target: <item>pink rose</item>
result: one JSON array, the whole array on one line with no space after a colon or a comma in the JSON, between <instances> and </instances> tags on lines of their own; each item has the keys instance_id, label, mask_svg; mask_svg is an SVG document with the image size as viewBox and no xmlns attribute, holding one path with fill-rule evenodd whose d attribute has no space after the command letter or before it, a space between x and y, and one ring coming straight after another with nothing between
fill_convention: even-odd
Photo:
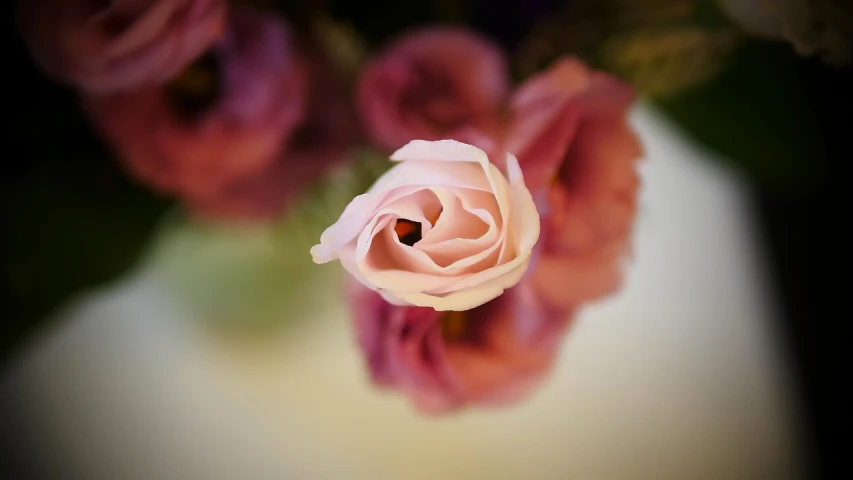
<instances>
[{"instance_id":1,"label":"pink rose","mask_svg":"<svg viewBox=\"0 0 853 480\"><path fill-rule=\"evenodd\" d=\"M71 84L93 93L107 93L169 80L220 37L226 17L227 1L220 0L22 0L20 14L21 28L36 60L47 72Z\"/></svg>"},{"instance_id":2,"label":"pink rose","mask_svg":"<svg viewBox=\"0 0 853 480\"><path fill-rule=\"evenodd\" d=\"M283 207L290 204L332 166L344 159L348 150L357 139L357 126L349 100L349 91L341 80L341 76L320 55L307 55L307 61L311 78L306 97L307 109L302 119L286 140L285 148L278 153L270 166L258 173L230 183L206 196L187 199L193 211L203 216L217 218L264 219L272 218L280 214Z\"/></svg>"},{"instance_id":3,"label":"pink rose","mask_svg":"<svg viewBox=\"0 0 853 480\"><path fill-rule=\"evenodd\" d=\"M266 217L277 214L283 205L333 161L341 158L351 134L342 130L353 125L339 93L335 93L336 82L324 65L307 58L295 49L288 26L275 17L243 10L232 12L228 32L203 61L210 60L212 69L206 71L202 62L198 62L173 83L162 87L148 87L120 94L87 98L85 103L97 127L114 146L129 169L137 178L167 193L178 195L198 213L222 217Z\"/></svg>"},{"instance_id":4,"label":"pink rose","mask_svg":"<svg viewBox=\"0 0 853 480\"><path fill-rule=\"evenodd\" d=\"M591 71L577 60L566 58L559 61L546 71L527 80L512 96L511 107L514 119L507 132L505 149L517 155L528 185L536 197L542 216L542 256L532 278L535 287L549 300L565 306L573 306L615 291L621 282L621 263L630 247L630 235L635 215L639 180L635 165L642 152L642 146L628 123L627 114L635 98L633 89L607 74Z\"/></svg>"},{"instance_id":5,"label":"pink rose","mask_svg":"<svg viewBox=\"0 0 853 480\"><path fill-rule=\"evenodd\" d=\"M357 196L347 207L338 221L323 233L319 244L310 249L316 263L325 263L338 258L345 269L364 285L378 292L389 302L404 305L428 306L438 310L467 310L485 303L519 282L527 268L533 248L539 236L539 217L515 158L509 155L505 177L481 149L454 140L428 141L414 140L393 154L390 159L400 162L377 180L367 193Z\"/></svg>"},{"instance_id":6,"label":"pink rose","mask_svg":"<svg viewBox=\"0 0 853 480\"><path fill-rule=\"evenodd\" d=\"M472 143L466 134L471 128L487 129L498 120L499 108L508 90L509 84L506 61L499 47L465 29L432 27L409 34L393 43L364 69L358 85L357 103L365 129L375 143L384 148L395 149L414 139L432 140L453 139Z\"/></svg>"},{"instance_id":7,"label":"pink rose","mask_svg":"<svg viewBox=\"0 0 853 480\"><path fill-rule=\"evenodd\" d=\"M395 306L384 301L378 294L356 284L351 293L356 334L373 381L378 385L401 390L413 400L418 408L427 413L440 413L471 405L499 405L519 400L531 391L549 371L571 316L569 312L550 308L536 300L526 280L499 297L477 308L464 312L439 312L430 308Z\"/></svg>"}]
</instances>

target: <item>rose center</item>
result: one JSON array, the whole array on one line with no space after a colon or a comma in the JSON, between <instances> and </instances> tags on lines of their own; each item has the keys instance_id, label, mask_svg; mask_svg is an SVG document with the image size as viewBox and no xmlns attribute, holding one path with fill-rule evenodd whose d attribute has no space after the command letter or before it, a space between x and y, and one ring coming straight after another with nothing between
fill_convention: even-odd
<instances>
[{"instance_id":1,"label":"rose center","mask_svg":"<svg viewBox=\"0 0 853 480\"><path fill-rule=\"evenodd\" d=\"M394 230L401 243L408 246L412 246L422 239L422 224L408 219L399 218L395 223ZM440 209L433 217L429 218L430 223L435 226L441 215L443 209Z\"/></svg>"},{"instance_id":2,"label":"rose center","mask_svg":"<svg viewBox=\"0 0 853 480\"><path fill-rule=\"evenodd\" d=\"M445 340L452 341L461 339L465 333L465 312L454 311L450 311L441 318L442 335Z\"/></svg>"},{"instance_id":3,"label":"rose center","mask_svg":"<svg viewBox=\"0 0 853 480\"><path fill-rule=\"evenodd\" d=\"M407 219L398 219L394 227L394 230L397 235L400 242L408 246L412 246L422 239L422 227L421 223L412 221Z\"/></svg>"},{"instance_id":4,"label":"rose center","mask_svg":"<svg viewBox=\"0 0 853 480\"><path fill-rule=\"evenodd\" d=\"M166 86L166 92L170 101L179 113L192 120L201 115L217 102L222 92L221 60L217 52L209 51L189 66Z\"/></svg>"}]
</instances>

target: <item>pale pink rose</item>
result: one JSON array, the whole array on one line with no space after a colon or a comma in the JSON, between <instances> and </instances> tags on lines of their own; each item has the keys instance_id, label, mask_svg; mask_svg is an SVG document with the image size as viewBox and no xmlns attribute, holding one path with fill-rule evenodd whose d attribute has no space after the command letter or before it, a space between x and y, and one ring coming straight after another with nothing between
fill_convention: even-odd
<instances>
[{"instance_id":1,"label":"pale pink rose","mask_svg":"<svg viewBox=\"0 0 853 480\"><path fill-rule=\"evenodd\" d=\"M357 90L357 103L365 130L376 144L386 149L396 149L415 139L431 140L452 139L473 143L467 134L471 129L488 129L498 122L500 107L508 91L509 79L506 61L500 48L465 28L433 27L413 32L392 43L363 70Z\"/></svg>"},{"instance_id":2,"label":"pale pink rose","mask_svg":"<svg viewBox=\"0 0 853 480\"><path fill-rule=\"evenodd\" d=\"M490 162L485 152L473 146L451 140L430 141L414 140L394 153L390 159L400 162L377 180L367 193L357 196L347 207L338 221L323 233L319 244L310 249L316 263L325 263L338 258L345 269L364 285L377 291L391 303L431 307L437 310L467 310L485 303L519 282L526 270L539 234L539 217L515 158L510 156L507 160L506 176Z\"/></svg>"},{"instance_id":3,"label":"pale pink rose","mask_svg":"<svg viewBox=\"0 0 853 480\"><path fill-rule=\"evenodd\" d=\"M204 59L214 60L212 92L195 105L173 92L173 85L144 88L122 94L88 97L84 103L97 127L116 149L132 175L164 192L179 196L196 211L209 216L241 217L272 216L302 187L309 183L327 166L342 155L345 141L353 138L350 133L341 131L343 126L354 127L349 112L340 113L343 97L330 88L337 83L321 63L306 58L296 49L287 25L275 17L236 8L231 15L229 28L222 39Z\"/></svg>"},{"instance_id":4,"label":"pale pink rose","mask_svg":"<svg viewBox=\"0 0 853 480\"><path fill-rule=\"evenodd\" d=\"M227 13L227 0L22 0L20 12L21 29L37 62L49 73L64 81L93 93L107 93L150 84L162 83L175 75L221 36Z\"/></svg>"},{"instance_id":5,"label":"pale pink rose","mask_svg":"<svg viewBox=\"0 0 853 480\"><path fill-rule=\"evenodd\" d=\"M506 137L505 149L517 155L527 183L536 198L542 217L542 254L532 281L548 299L564 305L577 305L613 292L621 283L621 264L630 248L630 236L636 211L639 182L636 165L643 148L628 122L627 114L635 98L634 89L611 76L590 70L578 60L564 57L543 73L528 79L512 96L511 107L513 118Z\"/></svg>"},{"instance_id":6,"label":"pale pink rose","mask_svg":"<svg viewBox=\"0 0 853 480\"><path fill-rule=\"evenodd\" d=\"M350 293L357 338L374 383L388 388L397 389L409 396L420 410L429 413L442 413L468 406L497 406L520 400L539 384L549 371L571 318L571 312L549 307L537 299L526 280L490 302L465 312L439 312L431 308L398 306L387 303L375 292L355 283Z\"/></svg>"}]
</instances>

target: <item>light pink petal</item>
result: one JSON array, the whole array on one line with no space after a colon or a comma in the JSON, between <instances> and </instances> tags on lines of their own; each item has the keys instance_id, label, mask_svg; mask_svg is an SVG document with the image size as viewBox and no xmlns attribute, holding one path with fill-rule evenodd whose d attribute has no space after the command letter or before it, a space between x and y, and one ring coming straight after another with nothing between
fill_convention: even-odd
<instances>
[{"instance_id":1,"label":"light pink petal","mask_svg":"<svg viewBox=\"0 0 853 480\"><path fill-rule=\"evenodd\" d=\"M450 162L476 162L485 168L489 161L487 154L482 150L472 145L453 140L428 141L420 140L413 140L391 154L390 159L396 161L417 161Z\"/></svg>"},{"instance_id":2,"label":"light pink petal","mask_svg":"<svg viewBox=\"0 0 853 480\"><path fill-rule=\"evenodd\" d=\"M326 263L337 258L340 249L354 238L358 236L371 218L383 199L381 195L371 194L362 194L354 198L346 207L339 220L322 233L320 244L313 246L310 251L315 263Z\"/></svg>"},{"instance_id":3,"label":"light pink petal","mask_svg":"<svg viewBox=\"0 0 853 480\"><path fill-rule=\"evenodd\" d=\"M482 173L482 168L474 163L467 163L461 162L453 164L447 164L435 165L439 162L427 161L417 161L411 160L397 164L376 181L369 189L367 193L385 192L398 187L417 185L435 187L451 187L475 189L491 192L491 185Z\"/></svg>"}]
</instances>

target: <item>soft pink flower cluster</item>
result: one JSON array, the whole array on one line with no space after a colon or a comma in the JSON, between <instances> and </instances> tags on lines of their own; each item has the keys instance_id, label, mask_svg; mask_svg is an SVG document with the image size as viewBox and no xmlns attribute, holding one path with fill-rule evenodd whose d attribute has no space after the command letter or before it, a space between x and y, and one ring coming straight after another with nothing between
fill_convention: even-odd
<instances>
[{"instance_id":1,"label":"soft pink flower cluster","mask_svg":"<svg viewBox=\"0 0 853 480\"><path fill-rule=\"evenodd\" d=\"M215 218L264 219L276 217L300 191L338 160L355 140L356 123L348 92L331 65L309 44L301 42L282 18L243 7L229 8L227 0L22 0L19 18L23 33L37 62L49 73L81 91L83 104L98 131L112 146L130 173L145 184L181 199L194 213Z\"/></svg>"},{"instance_id":2,"label":"soft pink flower cluster","mask_svg":"<svg viewBox=\"0 0 853 480\"><path fill-rule=\"evenodd\" d=\"M390 45L364 69L358 88L357 106L366 131L378 147L398 150L391 158L403 162L385 176L329 229L312 252L320 263L338 258L356 280L351 292L357 336L375 383L404 391L425 412L443 412L469 405L497 404L521 398L547 372L573 314L586 303L614 292L621 283L621 264L628 253L639 184L636 163L643 151L626 115L634 100L634 90L610 75L592 71L575 58L560 58L548 69L511 90L506 63L499 49L470 31L437 27L413 33ZM518 181L527 194L485 187L461 174L444 177L462 161L474 162L480 152L511 179L519 165ZM453 139L480 147L465 151L448 141L420 142L416 140ZM483 241L494 228L513 240ZM534 217L541 216L535 225L515 221L516 213ZM505 211L487 206L500 204L502 198L516 206ZM524 256L522 269L503 267L514 263L515 255ZM526 209L524 197L536 203L532 214ZM412 224L420 233L411 239ZM445 192L463 190L455 198ZM454 235L443 233L449 228L457 229Z\"/></svg>"},{"instance_id":3,"label":"soft pink flower cluster","mask_svg":"<svg viewBox=\"0 0 853 480\"><path fill-rule=\"evenodd\" d=\"M437 27L408 33L384 49L361 70L352 100L335 67L311 43L296 35L282 18L241 7L228 8L227 0L22 0L21 27L37 62L49 73L81 91L83 104L94 124L135 178L165 193L179 197L194 213L213 217L268 218L278 215L304 187L345 156L360 127L375 147L390 152L397 164L351 204L311 251L317 263L338 259L356 281L349 292L359 342L376 383L406 392L423 411L443 412L469 405L502 403L523 397L548 370L574 313L583 305L615 291L621 282L621 264L628 254L639 183L635 165L643 151L626 118L635 96L632 88L571 58L561 58L541 73L513 87L503 52L488 40L461 28Z\"/></svg>"}]
</instances>

